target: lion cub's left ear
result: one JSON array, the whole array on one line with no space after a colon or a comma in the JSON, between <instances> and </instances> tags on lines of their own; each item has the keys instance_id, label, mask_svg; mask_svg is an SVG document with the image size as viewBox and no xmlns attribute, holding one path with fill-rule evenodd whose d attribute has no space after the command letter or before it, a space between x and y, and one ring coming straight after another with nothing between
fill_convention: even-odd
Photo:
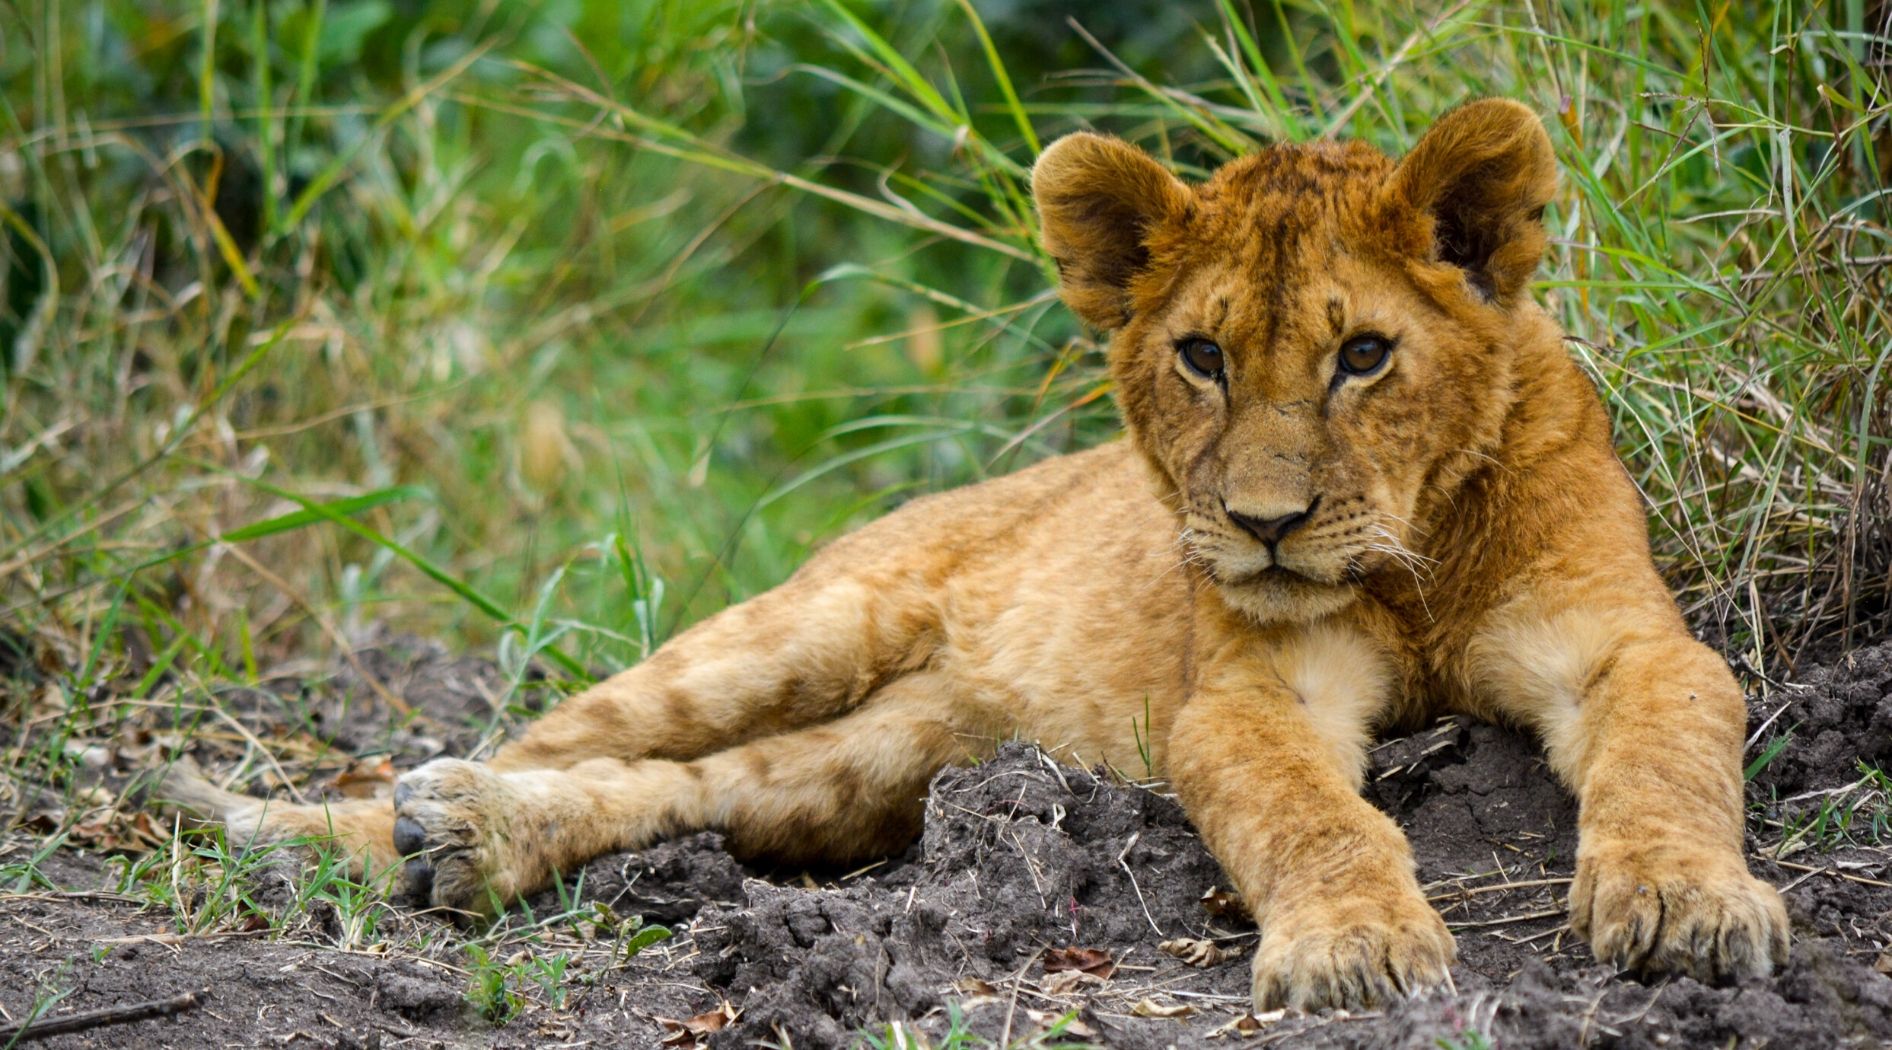
<instances>
[{"instance_id":1,"label":"lion cub's left ear","mask_svg":"<svg viewBox=\"0 0 1892 1050\"><path fill-rule=\"evenodd\" d=\"M1033 194L1041 221L1043 244L1058 264L1061 297L1080 318L1102 330L1122 328L1132 314L1130 283L1149 263L1148 241L1153 231L1186 216L1193 203L1193 192L1146 152L1122 140L1079 131L1055 141L1040 155L1032 171Z\"/></svg>"},{"instance_id":2,"label":"lion cub's left ear","mask_svg":"<svg viewBox=\"0 0 1892 1050\"><path fill-rule=\"evenodd\" d=\"M1554 150L1540 119L1526 106L1507 99L1485 99L1459 106L1439 118L1398 166L1387 188L1395 200L1433 219L1430 257L1464 269L1471 283L1489 300L1507 303L1521 291L1540 263L1546 241L1541 212L1556 190L1557 176Z\"/></svg>"}]
</instances>

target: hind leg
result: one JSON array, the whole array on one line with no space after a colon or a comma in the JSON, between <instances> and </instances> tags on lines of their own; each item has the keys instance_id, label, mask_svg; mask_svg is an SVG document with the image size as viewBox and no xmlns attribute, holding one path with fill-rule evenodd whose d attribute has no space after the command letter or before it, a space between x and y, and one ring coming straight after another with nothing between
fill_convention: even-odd
<instances>
[{"instance_id":1,"label":"hind leg","mask_svg":"<svg viewBox=\"0 0 1892 1050\"><path fill-rule=\"evenodd\" d=\"M594 758L688 760L750 740L829 720L852 709L883 684L925 664L937 639L939 619L931 586L905 569L856 565L858 537L848 537L781 586L714 615L670 641L645 661L557 705L494 755L492 766L508 770L565 768ZM827 575L837 562L849 565L844 575Z\"/></svg>"},{"instance_id":2,"label":"hind leg","mask_svg":"<svg viewBox=\"0 0 1892 1050\"><path fill-rule=\"evenodd\" d=\"M897 567L864 565L843 540L823 557L851 565L841 576L806 572L771 591L711 617L680 635L642 663L562 703L497 752L489 767L441 760L405 777L410 827L418 820L431 829L418 840L410 830L397 844L395 807L381 799L305 806L264 801L218 789L190 770L172 769L160 779L153 796L230 827L233 840L277 841L298 837L326 840L358 862L355 873L388 869L417 841L471 843L508 826L516 806L549 816L571 808L568 780L534 773L604 761L606 769L647 757L680 761L833 718L857 707L878 686L925 660L937 620L924 585ZM640 792L669 792L659 765L629 775ZM495 876L510 867L494 861Z\"/></svg>"},{"instance_id":3,"label":"hind leg","mask_svg":"<svg viewBox=\"0 0 1892 1050\"><path fill-rule=\"evenodd\" d=\"M988 755L1008 726L996 713L957 697L943 674L927 670L891 682L853 712L825 724L758 739L690 761L594 758L555 770L513 770L453 760L438 760L403 777L397 790L396 846L409 860L408 887L441 907L484 913L547 884L555 872L572 868L601 853L642 846L662 836L700 829L723 830L736 854L794 863L845 863L904 847L918 830L926 784L939 767Z\"/></svg>"}]
</instances>

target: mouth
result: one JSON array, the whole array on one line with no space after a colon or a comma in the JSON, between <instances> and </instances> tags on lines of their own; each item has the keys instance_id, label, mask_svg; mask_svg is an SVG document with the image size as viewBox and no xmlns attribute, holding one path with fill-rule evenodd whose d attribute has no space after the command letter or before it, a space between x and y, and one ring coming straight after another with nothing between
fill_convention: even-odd
<instances>
[{"instance_id":1,"label":"mouth","mask_svg":"<svg viewBox=\"0 0 1892 1050\"><path fill-rule=\"evenodd\" d=\"M1239 587L1266 584L1280 585L1297 584L1317 584L1323 582L1276 562L1267 567L1242 573L1231 577L1218 577L1217 582L1227 586Z\"/></svg>"},{"instance_id":2,"label":"mouth","mask_svg":"<svg viewBox=\"0 0 1892 1050\"><path fill-rule=\"evenodd\" d=\"M1186 530L1182 538L1186 561L1193 562L1211 583L1232 593L1249 592L1257 596L1272 595L1271 600L1299 601L1305 599L1327 600L1341 592L1351 592L1360 581L1351 558L1340 565L1330 565L1329 551L1284 552L1270 547L1265 551L1258 546L1217 542L1212 535L1206 544Z\"/></svg>"},{"instance_id":3,"label":"mouth","mask_svg":"<svg viewBox=\"0 0 1892 1050\"><path fill-rule=\"evenodd\" d=\"M1209 578L1226 603L1261 623L1305 622L1341 609L1358 597L1358 588L1345 581L1327 580L1278 564L1231 573L1210 571Z\"/></svg>"},{"instance_id":4,"label":"mouth","mask_svg":"<svg viewBox=\"0 0 1892 1050\"><path fill-rule=\"evenodd\" d=\"M1277 562L1266 567L1231 573L1210 570L1211 580L1221 586L1236 589L1257 587L1296 590L1315 588L1325 590L1342 585L1342 581L1323 579Z\"/></svg>"}]
</instances>

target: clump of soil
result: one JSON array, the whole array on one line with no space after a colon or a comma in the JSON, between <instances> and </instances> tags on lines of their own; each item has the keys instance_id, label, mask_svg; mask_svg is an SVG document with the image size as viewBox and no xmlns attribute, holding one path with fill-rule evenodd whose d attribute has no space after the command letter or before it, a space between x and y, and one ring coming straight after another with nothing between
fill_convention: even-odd
<instances>
[{"instance_id":1,"label":"clump of soil","mask_svg":"<svg viewBox=\"0 0 1892 1050\"><path fill-rule=\"evenodd\" d=\"M1758 723L1765 726L1764 744L1786 743L1753 777L1753 786L1765 799L1783 798L1853 782L1860 778L1859 764L1892 767L1892 643L1852 651L1831 665L1811 670L1803 683L1778 690L1772 701L1757 706Z\"/></svg>"},{"instance_id":2,"label":"clump of soil","mask_svg":"<svg viewBox=\"0 0 1892 1050\"><path fill-rule=\"evenodd\" d=\"M717 1045L736 1046L780 1029L804 1045L844 1045L850 1032L877 1020L923 1018L913 1027L935 1037L947 1030L946 1003L956 1002L974 1031L993 1039L1024 1034L1075 1008L1081 1029L1111 1048L1185 1046L1219 1032L1236 1039L1248 1013L1248 953L1255 939L1251 924L1213 913L1220 873L1172 800L1053 763L1042 753L1014 744L985 766L942 772L933 785L923 843L898 869L818 892L751 881L741 906L708 908L698 917L699 975L712 986L746 989L743 1018ZM1782 977L1741 987L1711 989L1686 978L1652 986L1618 978L1568 935L1562 906L1574 854L1574 805L1550 780L1532 745L1507 731L1452 722L1381 748L1374 769L1374 796L1398 814L1415 847L1422 879L1459 938L1457 988L1370 1014L1272 1018L1260 1029L1300 1046L1434 1046L1474 1029L1504 1047L1569 1047L1588 1041L1621 1045L1715 1045L1769 1035L1778 1045L1830 1045L1892 1039L1892 983L1871 969L1869 948L1839 930L1800 930L1794 962ZM1882 914L1892 906L1892 888L1828 879L1791 895L1802 914L1813 901L1849 900L1849 912ZM1045 961L1071 948L1102 950L1116 966L1108 980L1062 984ZM1157 946L1181 938L1209 941L1234 957L1207 969L1195 969Z\"/></svg>"},{"instance_id":3,"label":"clump of soil","mask_svg":"<svg viewBox=\"0 0 1892 1050\"><path fill-rule=\"evenodd\" d=\"M49 1046L251 1044L527 1046L587 1039L621 1045L846 1046L891 1024L936 1044L955 1023L996 1042L1061 1031L1063 1039L1126 1048L1196 1045L1214 1037L1235 1045L1438 1047L1441 1039L1506 1047L1849 1046L1892 1042L1892 982L1874 967L1891 968L1892 870L1860 823L1846 834L1794 837L1777 801L1856 783L1856 759L1878 762L1892 750L1892 644L1863 651L1755 708L1756 754L1797 726L1754 779L1753 870L1784 888L1795 923L1794 959L1783 975L1719 989L1684 978L1645 984L1614 975L1568 933L1563 905L1575 851L1575 808L1529 741L1501 729L1450 720L1375 748L1367 795L1407 829L1427 891L1459 938L1455 988L1364 1014L1250 1016L1247 963L1256 935L1173 799L1011 744L982 766L942 771L931 786L923 836L905 855L854 873L753 872L734 863L711 833L598 859L491 931L460 931L429 917L385 909L366 938L334 904L318 901L277 934L236 918L203 934L179 935L179 914L138 907L90 855L61 850L39 866L43 880L0 897L0 1008L19 1019L42 988L68 992L53 1013L213 989L201 1009L50 1041ZM473 686L397 718L406 737L375 731L405 761L421 740L456 750L479 738L495 706ZM617 949L632 914L672 927L672 938L627 960ZM511 1003L496 1011L478 992L482 967L463 945L479 936ZM421 647L394 670L434 683L426 661L453 659ZM44 843L17 834L0 844L0 869ZM562 956L560 992L534 978ZM480 682L478 667L463 664L461 681ZM1885 802L1853 793L1855 809Z\"/></svg>"}]
</instances>

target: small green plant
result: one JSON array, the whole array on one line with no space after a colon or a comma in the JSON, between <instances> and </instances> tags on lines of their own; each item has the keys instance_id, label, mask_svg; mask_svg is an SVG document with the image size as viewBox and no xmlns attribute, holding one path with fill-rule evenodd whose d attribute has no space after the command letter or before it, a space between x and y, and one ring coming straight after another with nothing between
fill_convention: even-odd
<instances>
[{"instance_id":1,"label":"small green plant","mask_svg":"<svg viewBox=\"0 0 1892 1050\"><path fill-rule=\"evenodd\" d=\"M1486 1035L1475 1029L1463 1029L1454 1036L1440 1036L1434 1041L1440 1050L1493 1050L1493 1043Z\"/></svg>"},{"instance_id":2,"label":"small green plant","mask_svg":"<svg viewBox=\"0 0 1892 1050\"><path fill-rule=\"evenodd\" d=\"M1885 843L1892 835L1892 776L1878 767L1860 759L1858 767L1874 795L1873 803L1870 808L1868 823L1870 841L1875 845Z\"/></svg>"},{"instance_id":3,"label":"small green plant","mask_svg":"<svg viewBox=\"0 0 1892 1050\"><path fill-rule=\"evenodd\" d=\"M23 860L0 866L0 889L17 893L38 889L58 889L53 881L40 871L40 865L54 852L65 843L67 836L63 831L50 836L36 846L32 853Z\"/></svg>"},{"instance_id":4,"label":"small green plant","mask_svg":"<svg viewBox=\"0 0 1892 1050\"><path fill-rule=\"evenodd\" d=\"M1133 717L1132 722L1133 733L1139 756L1144 766L1146 779L1155 779L1151 741L1152 737L1150 699L1146 692L1143 704L1143 712L1140 722Z\"/></svg>"},{"instance_id":5,"label":"small green plant","mask_svg":"<svg viewBox=\"0 0 1892 1050\"><path fill-rule=\"evenodd\" d=\"M1744 780L1751 782L1779 756L1792 741L1796 726L1790 726L1771 741L1744 769Z\"/></svg>"},{"instance_id":6,"label":"small green plant","mask_svg":"<svg viewBox=\"0 0 1892 1050\"><path fill-rule=\"evenodd\" d=\"M665 926L654 924L646 925L641 915L622 916L603 901L593 901L587 906L567 897L561 883L555 882L555 886L565 907L561 912L538 923L541 928L560 922L567 923L577 935L586 940L615 942L614 958L620 964L672 936L672 931Z\"/></svg>"},{"instance_id":7,"label":"small green plant","mask_svg":"<svg viewBox=\"0 0 1892 1050\"><path fill-rule=\"evenodd\" d=\"M149 904L171 912L173 925L179 934L200 934L248 921L259 921L272 927L279 925L266 908L255 903L250 893L265 868L278 862L277 851L293 847L296 843L231 845L220 826L182 830L172 841L168 853L153 854L154 863L138 862L127 867L119 879L128 892L137 892L140 885Z\"/></svg>"},{"instance_id":8,"label":"small green plant","mask_svg":"<svg viewBox=\"0 0 1892 1050\"><path fill-rule=\"evenodd\" d=\"M478 1014L494 1025L504 1025L523 1009L524 1001L509 985L509 969L505 964L494 959L486 947L474 941L464 946L468 962L468 986L465 999Z\"/></svg>"},{"instance_id":9,"label":"small green plant","mask_svg":"<svg viewBox=\"0 0 1892 1050\"><path fill-rule=\"evenodd\" d=\"M645 950L670 938L673 932L667 927L655 924L645 925L641 915L618 921L615 930L619 945L617 957L620 962L625 962ZM600 903L600 909L608 910Z\"/></svg>"},{"instance_id":10,"label":"small green plant","mask_svg":"<svg viewBox=\"0 0 1892 1050\"><path fill-rule=\"evenodd\" d=\"M536 984L544 995L546 1003L555 1009L564 1009L571 988L566 975L572 959L569 953L560 952L556 954L530 956L516 964L520 975Z\"/></svg>"},{"instance_id":11,"label":"small green plant","mask_svg":"<svg viewBox=\"0 0 1892 1050\"><path fill-rule=\"evenodd\" d=\"M336 877L326 880L318 891L305 896L305 901L325 902L334 908L339 929L335 946L347 950L358 950L376 941L380 918L387 906L384 893L374 887L352 879Z\"/></svg>"},{"instance_id":12,"label":"small green plant","mask_svg":"<svg viewBox=\"0 0 1892 1050\"><path fill-rule=\"evenodd\" d=\"M1861 760L1855 766L1861 777L1853 782L1823 794L1811 809L1788 813L1781 818L1782 837L1775 849L1776 855L1784 855L1798 848L1809 847L1826 852L1841 845L1880 845L1892 835L1892 778L1882 769Z\"/></svg>"},{"instance_id":13,"label":"small green plant","mask_svg":"<svg viewBox=\"0 0 1892 1050\"><path fill-rule=\"evenodd\" d=\"M11 1050L28 1037L32 1024L46 1016L60 1002L72 994L77 989L65 982L71 967L69 961L61 964L54 973L43 979L35 991L33 1000L24 1017L20 1019L14 1035L0 1050Z\"/></svg>"}]
</instances>

